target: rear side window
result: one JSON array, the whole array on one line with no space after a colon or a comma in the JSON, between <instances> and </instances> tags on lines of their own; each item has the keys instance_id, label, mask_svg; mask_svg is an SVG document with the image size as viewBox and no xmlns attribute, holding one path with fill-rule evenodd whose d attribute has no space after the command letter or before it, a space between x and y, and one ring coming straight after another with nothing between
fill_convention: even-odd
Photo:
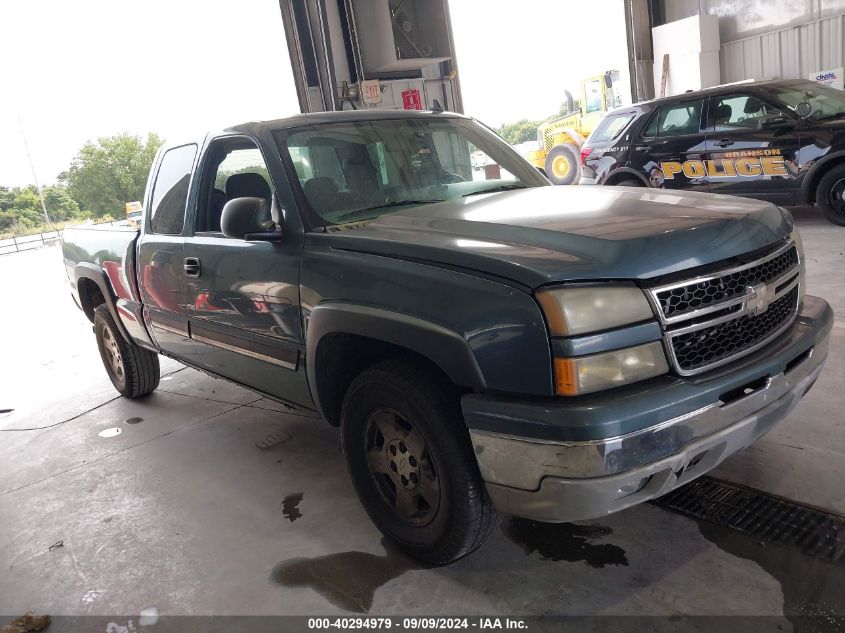
<instances>
[{"instance_id":1,"label":"rear side window","mask_svg":"<svg viewBox=\"0 0 845 633\"><path fill-rule=\"evenodd\" d=\"M635 114L624 114L626 115L608 116L603 119L591 136L591 142L608 142L616 140L624 131L634 118Z\"/></svg>"},{"instance_id":2,"label":"rear side window","mask_svg":"<svg viewBox=\"0 0 845 633\"><path fill-rule=\"evenodd\" d=\"M645 137L671 137L699 133L703 106L703 100L697 100L669 106L663 106L649 123L644 133Z\"/></svg>"},{"instance_id":3,"label":"rear side window","mask_svg":"<svg viewBox=\"0 0 845 633\"><path fill-rule=\"evenodd\" d=\"M167 151L161 160L153 189L151 206L150 229L152 233L175 235L181 234L184 224L185 212L192 167L198 146L192 144L174 148Z\"/></svg>"}]
</instances>

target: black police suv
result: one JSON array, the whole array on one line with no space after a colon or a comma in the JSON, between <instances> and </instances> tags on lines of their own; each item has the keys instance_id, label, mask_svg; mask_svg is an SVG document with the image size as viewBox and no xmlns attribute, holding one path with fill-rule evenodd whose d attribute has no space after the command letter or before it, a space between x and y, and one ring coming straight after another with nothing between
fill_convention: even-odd
<instances>
[{"instance_id":1,"label":"black police suv","mask_svg":"<svg viewBox=\"0 0 845 633\"><path fill-rule=\"evenodd\" d=\"M803 80L774 80L727 85L641 103L615 110L607 115L588 138L581 150L582 174L580 184L624 185L699 191L745 196L771 201L781 205L816 204L826 219L845 227L845 92Z\"/></svg>"}]
</instances>

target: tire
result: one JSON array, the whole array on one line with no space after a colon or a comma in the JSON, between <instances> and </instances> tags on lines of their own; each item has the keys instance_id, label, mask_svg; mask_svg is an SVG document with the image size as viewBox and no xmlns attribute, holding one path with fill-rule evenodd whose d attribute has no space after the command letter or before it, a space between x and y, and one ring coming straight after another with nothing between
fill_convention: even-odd
<instances>
[{"instance_id":1,"label":"tire","mask_svg":"<svg viewBox=\"0 0 845 633\"><path fill-rule=\"evenodd\" d=\"M643 187L645 186L642 181L634 178L626 178L614 183L613 187L614 186L637 187Z\"/></svg>"},{"instance_id":2,"label":"tire","mask_svg":"<svg viewBox=\"0 0 845 633\"><path fill-rule=\"evenodd\" d=\"M579 159L576 148L569 144L554 146L547 155L545 161L545 170L548 178L556 185L569 185L575 183L579 177L580 167Z\"/></svg>"},{"instance_id":3,"label":"tire","mask_svg":"<svg viewBox=\"0 0 845 633\"><path fill-rule=\"evenodd\" d=\"M103 365L116 390L125 397L136 398L149 394L156 389L160 381L160 368L158 355L138 346L133 342L127 342L119 331L107 306L103 304L95 308L94 330Z\"/></svg>"},{"instance_id":4,"label":"tire","mask_svg":"<svg viewBox=\"0 0 845 633\"><path fill-rule=\"evenodd\" d=\"M816 202L824 218L834 224L845 227L845 164L833 168L822 177L816 189Z\"/></svg>"},{"instance_id":5,"label":"tire","mask_svg":"<svg viewBox=\"0 0 845 633\"><path fill-rule=\"evenodd\" d=\"M460 411L459 396L454 387L432 373L402 360L389 360L367 369L354 379L345 395L341 419L343 448L348 470L361 503L377 528L407 554L431 566L448 564L477 549L494 529L497 516L480 475L467 430Z\"/></svg>"}]
</instances>

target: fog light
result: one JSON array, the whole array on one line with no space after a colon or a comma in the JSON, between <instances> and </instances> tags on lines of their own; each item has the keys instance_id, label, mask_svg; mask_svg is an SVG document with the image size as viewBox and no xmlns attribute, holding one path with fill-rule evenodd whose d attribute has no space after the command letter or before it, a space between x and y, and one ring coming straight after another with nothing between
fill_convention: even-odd
<instances>
[{"instance_id":1,"label":"fog light","mask_svg":"<svg viewBox=\"0 0 845 633\"><path fill-rule=\"evenodd\" d=\"M619 487L617 491L617 498L629 496L643 489L651 478L651 476L646 476L639 480L625 484Z\"/></svg>"}]
</instances>

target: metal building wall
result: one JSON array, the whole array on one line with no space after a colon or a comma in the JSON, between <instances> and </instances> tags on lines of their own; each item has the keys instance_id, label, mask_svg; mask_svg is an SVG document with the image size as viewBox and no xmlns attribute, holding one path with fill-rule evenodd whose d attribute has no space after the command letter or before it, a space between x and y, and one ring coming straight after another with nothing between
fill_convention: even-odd
<instances>
[{"instance_id":1,"label":"metal building wall","mask_svg":"<svg viewBox=\"0 0 845 633\"><path fill-rule=\"evenodd\" d=\"M721 78L723 83L749 79L792 78L808 78L811 73L823 69L845 66L845 12L794 26L722 43L720 56Z\"/></svg>"},{"instance_id":2,"label":"metal building wall","mask_svg":"<svg viewBox=\"0 0 845 633\"><path fill-rule=\"evenodd\" d=\"M845 66L845 0L650 0L657 11L652 11L655 18L653 26L699 14L718 15L721 44L720 63L721 82L725 83L747 79L806 78L815 71Z\"/></svg>"}]
</instances>

